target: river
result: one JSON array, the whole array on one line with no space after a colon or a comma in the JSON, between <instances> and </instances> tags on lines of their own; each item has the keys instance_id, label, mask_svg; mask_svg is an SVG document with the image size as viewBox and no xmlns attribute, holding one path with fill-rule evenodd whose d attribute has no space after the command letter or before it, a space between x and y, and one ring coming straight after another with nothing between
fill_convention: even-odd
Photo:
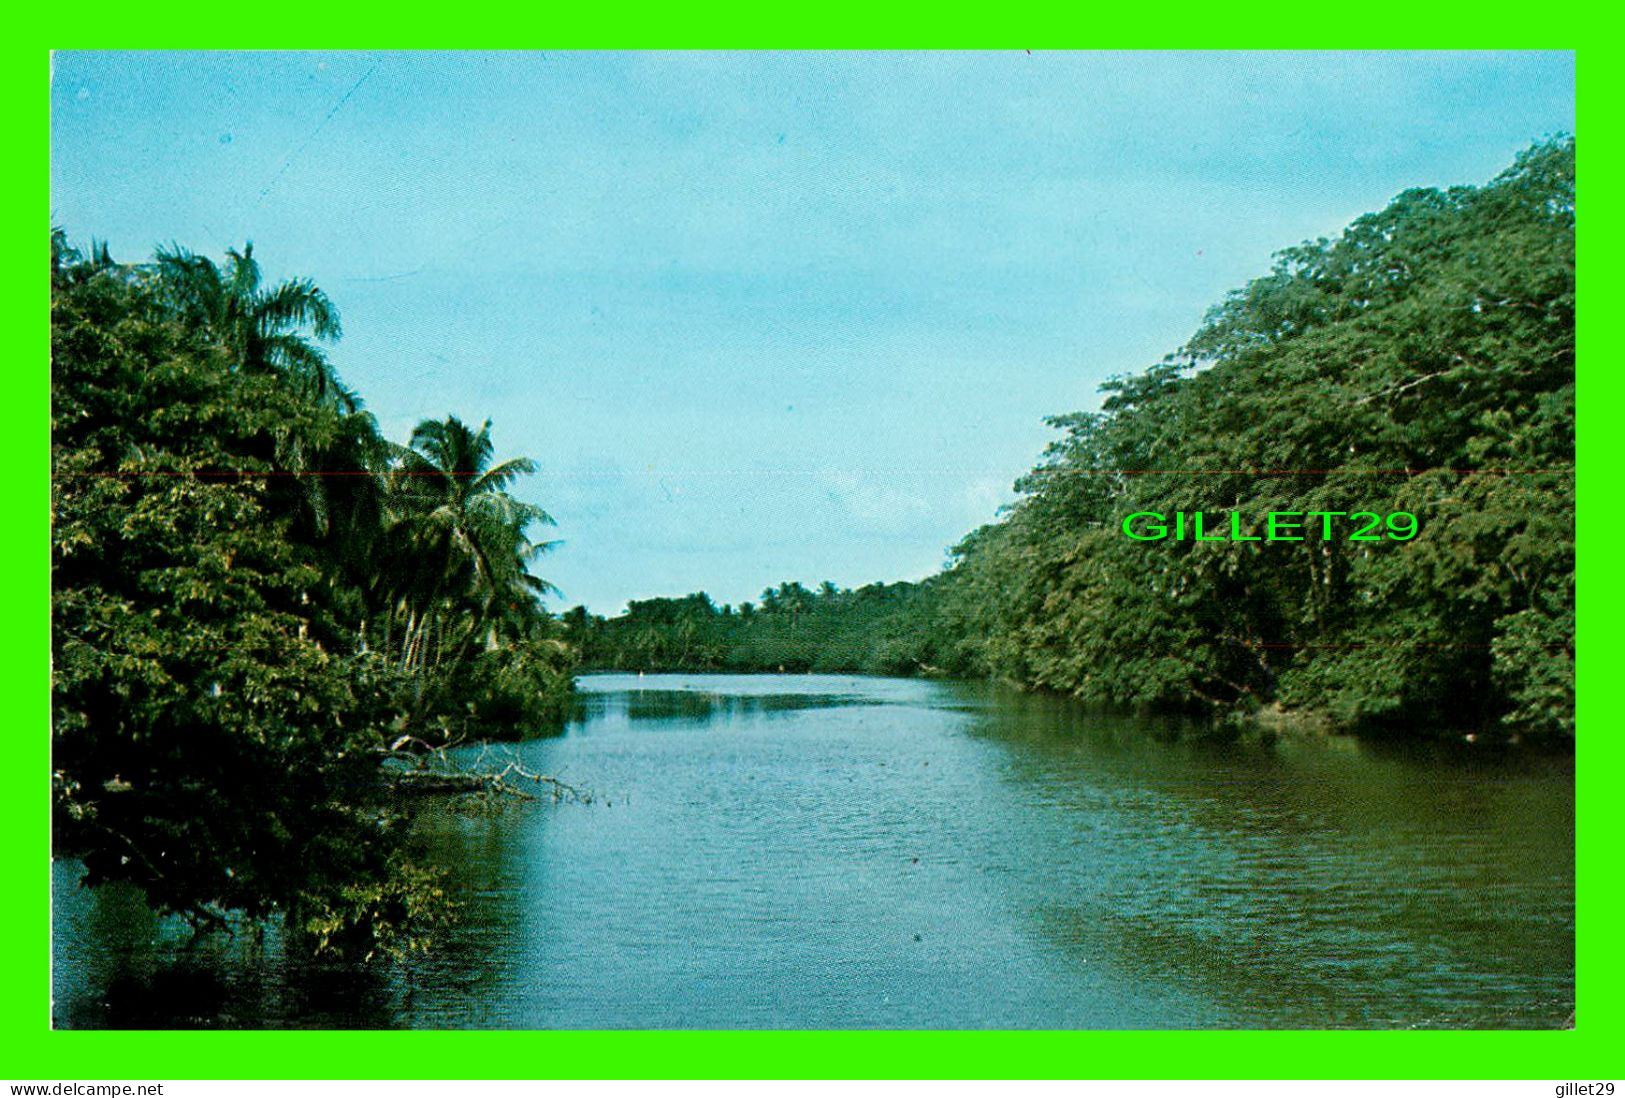
<instances>
[{"instance_id":1,"label":"river","mask_svg":"<svg viewBox=\"0 0 1625 1098\"><path fill-rule=\"evenodd\" d=\"M578 713L561 734L489 750L593 792L591 803L517 803L493 812L466 812L439 798L422 804L417 827L433 860L449 869L466 906L462 923L439 952L394 972L312 965L247 935L189 941L179 925L152 917L127 889L79 890L71 862L53 866L53 1016L57 1027L802 1028L1519 1028L1560 1026L1573 1012L1575 903L1573 759L1465 747L1396 748L1341 738L1221 746L1181 736L1171 722L1115 716L981 684L823 676L583 676Z\"/></svg>"}]
</instances>

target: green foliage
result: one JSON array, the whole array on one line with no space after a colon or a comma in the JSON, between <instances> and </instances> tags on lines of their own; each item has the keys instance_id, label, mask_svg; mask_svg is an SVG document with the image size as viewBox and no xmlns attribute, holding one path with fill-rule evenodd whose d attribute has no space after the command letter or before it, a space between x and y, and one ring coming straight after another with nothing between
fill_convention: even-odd
<instances>
[{"instance_id":1,"label":"green foliage","mask_svg":"<svg viewBox=\"0 0 1625 1098\"><path fill-rule=\"evenodd\" d=\"M922 583L873 584L856 590L843 590L827 580L815 592L794 581L764 591L759 609L751 604L717 607L704 592L683 597L632 601L624 615L608 620L591 616L579 607L563 615L566 635L581 652L585 665L605 669L664 671L796 672L903 675L941 672L934 662L941 629L934 619L933 579Z\"/></svg>"},{"instance_id":2,"label":"green foliage","mask_svg":"<svg viewBox=\"0 0 1625 1098\"><path fill-rule=\"evenodd\" d=\"M468 661L465 680L459 685L456 695L465 705L469 727L492 736L514 736L557 727L567 715L572 695L576 653L569 645L553 637L539 636L477 653Z\"/></svg>"},{"instance_id":3,"label":"green foliage","mask_svg":"<svg viewBox=\"0 0 1625 1098\"><path fill-rule=\"evenodd\" d=\"M120 266L99 246L88 258L52 234L53 426L53 660L55 851L84 861L87 884L118 880L139 885L155 908L214 926L236 911L252 919L281 914L319 946L367 955L398 955L434 923L443 895L401 852L402 824L379 770L406 740L510 732L560 718L572 666L536 596L546 587L524 569L536 552L524 529L545 516L502 490L527 462L489 468L489 431L469 432L454 420L420 426L411 452L388 444L305 338L337 336L337 312L307 281L264 289L248 248L220 268L175 249L151 266ZM401 619L400 647L367 640ZM443 460L440 479L396 474Z\"/></svg>"},{"instance_id":4,"label":"green foliage","mask_svg":"<svg viewBox=\"0 0 1625 1098\"><path fill-rule=\"evenodd\" d=\"M419 866L398 857L391 857L387 873L378 879L343 885L336 890L304 898L290 921L295 935L314 955L371 961L380 956L399 961L432 948L438 936L454 924L461 904L447 894L445 870Z\"/></svg>"},{"instance_id":5,"label":"green foliage","mask_svg":"<svg viewBox=\"0 0 1625 1098\"><path fill-rule=\"evenodd\" d=\"M1022 683L1109 702L1223 713L1273 700L1327 710L1346 727L1419 729L1470 726L1545 737L1572 737L1573 587L1574 205L1572 140L1536 146L1487 187L1405 192L1385 210L1359 219L1341 236L1284 251L1270 274L1228 297L1183 350L1141 374L1110 381L1102 411L1053 418L1062 436L1018 487L1024 496L1002 522L965 540L945 588L945 619L960 620L973 665ZM1132 511L1178 512L1407 511L1418 515L1423 533L1411 543L1131 541L1117 526Z\"/></svg>"}]
</instances>

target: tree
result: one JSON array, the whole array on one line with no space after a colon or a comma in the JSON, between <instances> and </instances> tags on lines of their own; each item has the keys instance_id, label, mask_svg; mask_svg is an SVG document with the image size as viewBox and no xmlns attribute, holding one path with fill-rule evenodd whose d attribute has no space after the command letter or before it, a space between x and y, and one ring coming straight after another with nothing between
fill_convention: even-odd
<instances>
[{"instance_id":1,"label":"tree","mask_svg":"<svg viewBox=\"0 0 1625 1098\"><path fill-rule=\"evenodd\" d=\"M526 530L532 524L552 525L552 519L539 507L518 500L504 491L519 475L535 471L533 462L523 457L493 465L489 420L475 433L453 415L442 421L421 421L390 476L394 550L408 563L391 595L405 617L401 665L406 671L421 670L431 658L438 664L452 645L460 655L477 639L494 649L500 635L524 636L543 615L537 598L551 587L529 572L528 565L552 546L529 541Z\"/></svg>"},{"instance_id":2,"label":"tree","mask_svg":"<svg viewBox=\"0 0 1625 1098\"><path fill-rule=\"evenodd\" d=\"M283 912L296 936L309 920L362 917L343 889L376 885L382 897L407 872L394 821L374 792L389 703L361 668L343 659L348 631L322 578L322 555L293 534L297 521L274 491L258 441L273 424L302 423L317 413L274 378L237 372L213 341L162 307L144 273L93 260L85 270L65 251L53 255L53 737L54 851L83 860L87 884L124 880L140 887L157 910L182 914L201 927L219 925L233 909L255 918ZM365 948L395 948L387 930L375 926Z\"/></svg>"},{"instance_id":3,"label":"tree","mask_svg":"<svg viewBox=\"0 0 1625 1098\"><path fill-rule=\"evenodd\" d=\"M1225 298L1186 346L1148 370L1107 383L1101 410L1052 418L1062 435L1018 487L1024 496L1002 521L962 544L944 602L980 666L1016 681L1106 701L1224 714L1272 701L1329 711L1343 726L1403 730L1468 725L1516 734L1572 736L1573 586L1574 146L1570 139L1535 146L1486 187L1406 191L1385 209L1358 219L1339 237L1284 250L1270 273ZM1115 527L1130 512L1350 511L1414 513L1423 532L1412 542L1193 543L1128 541Z\"/></svg>"},{"instance_id":4,"label":"tree","mask_svg":"<svg viewBox=\"0 0 1625 1098\"><path fill-rule=\"evenodd\" d=\"M220 346L237 368L248 371L275 371L299 383L310 396L342 405L353 403L353 397L339 385L324 355L309 340L332 341L341 335L340 315L327 296L308 279L288 280L266 288L250 242L240 251L228 249L225 267L174 244L157 252L156 267L165 303L181 320Z\"/></svg>"},{"instance_id":5,"label":"tree","mask_svg":"<svg viewBox=\"0 0 1625 1098\"><path fill-rule=\"evenodd\" d=\"M433 870L415 865L385 762L409 760L431 728L494 734L563 715L574 660L535 598L544 586L524 569L537 550L524 529L545 515L502 490L528 463L490 467L488 427L475 436L453 420L415 436L422 452L390 447L332 374L328 388L288 383L304 363L296 327L336 336L336 314L306 281L262 291L248 252L233 255L225 273L174 248L152 266L115 264L102 245L82 253L52 232L53 839L56 856L80 858L89 884L123 880L142 888L152 906L210 928L236 912L253 919L283 916L293 941L368 956L413 950L452 907ZM396 591L423 598L414 612L438 614L433 689L391 661L386 611L382 651L369 641L368 620ZM406 461L437 465L438 479L388 476ZM415 627L407 637L421 673L425 629Z\"/></svg>"}]
</instances>

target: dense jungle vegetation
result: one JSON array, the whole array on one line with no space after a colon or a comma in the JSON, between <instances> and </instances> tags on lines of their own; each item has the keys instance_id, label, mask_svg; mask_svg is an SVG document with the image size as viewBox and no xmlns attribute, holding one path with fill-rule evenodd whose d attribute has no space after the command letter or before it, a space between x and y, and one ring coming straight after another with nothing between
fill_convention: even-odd
<instances>
[{"instance_id":1,"label":"dense jungle vegetation","mask_svg":"<svg viewBox=\"0 0 1625 1098\"><path fill-rule=\"evenodd\" d=\"M606 620L576 606L561 616L565 636L589 668L648 671L791 672L897 675L930 674L938 670L926 662L941 624L938 613L940 576L918 583L872 584L856 590L843 590L827 580L812 591L794 580L764 591L759 603L717 606L707 594L631 601L624 615Z\"/></svg>"},{"instance_id":2,"label":"dense jungle vegetation","mask_svg":"<svg viewBox=\"0 0 1625 1098\"><path fill-rule=\"evenodd\" d=\"M541 605L547 586L530 572L549 516L509 492L529 461L495 462L489 427L426 419L403 444L386 440L321 350L341 334L337 308L308 280L265 284L249 246L217 263L175 246L135 265L52 234L53 779L55 852L84 861L87 882L124 881L200 926L276 914L313 947L367 956L411 950L449 909L433 870L416 865L386 774L443 744L546 728L564 713L574 669L792 671L983 676L1108 704L1203 714L1231 727L1270 706L1322 713L1341 728L1425 736L1446 729L1569 743L1574 736L1574 143L1538 144L1487 186L1408 191L1338 236L1283 251L1272 270L1222 301L1186 345L1147 371L1109 381L1102 409L1052 418L1059 435L999 520L966 536L942 573L918 583L771 587L756 604L717 607L707 595L638 601L608 621L579 607L555 619ZM1421 523L1412 542L1142 542L1123 536L1122 519L1134 512L1410 511Z\"/></svg>"},{"instance_id":3,"label":"dense jungle vegetation","mask_svg":"<svg viewBox=\"0 0 1625 1098\"><path fill-rule=\"evenodd\" d=\"M453 417L422 422L405 445L387 442L319 348L341 334L336 307L308 280L266 285L249 246L220 265L179 248L161 250L150 264L117 264L102 245L83 253L52 233L53 778L56 853L83 859L89 883L131 881L156 908L215 926L232 910L254 918L284 912L290 927L322 948L400 951L442 910L432 872L413 865L383 782L384 765L474 735L503 735L557 720L570 692L572 659L538 597L547 588L527 567L546 547L528 533L551 520L507 491L532 465L524 458L494 464L489 424L475 430Z\"/></svg>"},{"instance_id":4,"label":"dense jungle vegetation","mask_svg":"<svg viewBox=\"0 0 1625 1098\"><path fill-rule=\"evenodd\" d=\"M990 676L1104 703L1201 713L1231 724L1271 705L1323 713L1341 728L1420 735L1445 730L1568 741L1574 736L1574 142L1570 138L1534 146L1488 186L1408 191L1341 234L1281 252L1272 271L1223 300L1185 346L1148 370L1107 383L1102 410L1053 417L1060 437L1018 486L1019 502L955 547L950 568L925 582L812 592L794 582L763 593L760 605L716 608L705 594L632 603L625 615L607 621L573 610L564 619L588 666L646 670L790 670ZM1135 512L1406 512L1417 515L1421 532L1412 542L1143 542L1124 537L1122 519Z\"/></svg>"}]
</instances>

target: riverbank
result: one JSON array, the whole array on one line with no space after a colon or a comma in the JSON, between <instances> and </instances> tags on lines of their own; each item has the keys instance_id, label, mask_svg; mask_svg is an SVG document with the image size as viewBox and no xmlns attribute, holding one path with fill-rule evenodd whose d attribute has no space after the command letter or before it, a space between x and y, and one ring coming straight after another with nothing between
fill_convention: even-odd
<instances>
[{"instance_id":1,"label":"riverbank","mask_svg":"<svg viewBox=\"0 0 1625 1098\"><path fill-rule=\"evenodd\" d=\"M867 671L798 671L795 676L835 675L861 679L883 680L900 678L972 685L990 684L1018 693L1077 704L1108 719L1156 717L1188 738L1270 744L1280 740L1324 740L1340 738L1378 743L1406 740L1435 744L1456 744L1485 750L1510 747L1539 752L1573 755L1573 740L1528 740L1517 733L1505 734L1473 727L1414 728L1406 729L1342 726L1325 709L1291 708L1273 700L1250 710L1232 710L1221 715L1157 712L1146 707L1112 706L1079 698L1063 692L1033 688L1009 679L950 675L938 669L927 669L914 674L890 675ZM719 676L781 679L792 673L773 668L670 667L637 669L609 667L583 667L576 672L579 677L606 676L666 677L673 676Z\"/></svg>"}]
</instances>

